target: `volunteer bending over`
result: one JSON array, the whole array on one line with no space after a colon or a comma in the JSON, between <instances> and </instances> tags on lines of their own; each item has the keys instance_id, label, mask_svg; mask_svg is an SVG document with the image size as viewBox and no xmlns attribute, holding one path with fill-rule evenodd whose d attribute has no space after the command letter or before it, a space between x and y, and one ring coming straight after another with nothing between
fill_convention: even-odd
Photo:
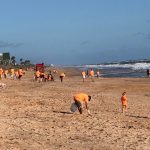
<instances>
[{"instance_id":1,"label":"volunteer bending over","mask_svg":"<svg viewBox=\"0 0 150 150\"><path fill-rule=\"evenodd\" d=\"M74 99L76 106L77 106L80 113L81 115L83 111L83 106L85 103L85 106L89 115L91 115L90 111L88 107L88 104L91 99L91 96L84 93L78 93L80 94L76 94L74 97Z\"/></svg>"}]
</instances>

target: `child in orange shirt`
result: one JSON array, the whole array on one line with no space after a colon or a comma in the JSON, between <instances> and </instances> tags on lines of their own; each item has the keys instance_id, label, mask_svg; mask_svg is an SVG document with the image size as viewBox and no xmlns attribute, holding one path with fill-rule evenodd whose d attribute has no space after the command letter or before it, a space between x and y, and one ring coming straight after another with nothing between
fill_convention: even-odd
<instances>
[{"instance_id":1,"label":"child in orange shirt","mask_svg":"<svg viewBox=\"0 0 150 150\"><path fill-rule=\"evenodd\" d=\"M127 108L127 103L126 92L123 92L122 95L121 99L122 105L122 113L125 113Z\"/></svg>"}]
</instances>

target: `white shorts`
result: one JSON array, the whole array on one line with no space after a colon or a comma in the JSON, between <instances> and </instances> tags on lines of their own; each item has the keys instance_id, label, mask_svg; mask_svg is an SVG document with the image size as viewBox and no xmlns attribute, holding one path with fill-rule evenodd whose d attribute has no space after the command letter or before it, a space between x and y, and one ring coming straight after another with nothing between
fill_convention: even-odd
<instances>
[{"instance_id":1,"label":"white shorts","mask_svg":"<svg viewBox=\"0 0 150 150\"><path fill-rule=\"evenodd\" d=\"M84 75L81 77L84 79L87 77Z\"/></svg>"}]
</instances>

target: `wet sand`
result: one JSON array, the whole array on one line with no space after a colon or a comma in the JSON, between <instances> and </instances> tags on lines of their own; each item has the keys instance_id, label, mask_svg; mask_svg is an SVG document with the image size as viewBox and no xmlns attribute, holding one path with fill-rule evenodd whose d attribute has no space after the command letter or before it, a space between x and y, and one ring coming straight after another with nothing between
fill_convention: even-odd
<instances>
[{"instance_id":1,"label":"wet sand","mask_svg":"<svg viewBox=\"0 0 150 150\"><path fill-rule=\"evenodd\" d=\"M33 72L27 72L21 81L8 79L0 80L7 85L5 89L0 89L0 97L1 101L0 110L0 124L1 128L0 133L0 149L5 150L13 149L24 150L51 150L55 149L66 150L124 150L150 150L150 78L96 78L92 83L89 77L83 84L81 76L72 76L69 71L63 83L61 83L57 75L54 82L38 83L32 80ZM88 116L85 109L81 116L77 111L73 114L70 113L70 106L73 101L73 95L79 92L84 92L92 96L92 100L89 104L92 116ZM121 112L121 105L120 98L123 91L127 92L128 105L126 114L124 116Z\"/></svg>"}]
</instances>

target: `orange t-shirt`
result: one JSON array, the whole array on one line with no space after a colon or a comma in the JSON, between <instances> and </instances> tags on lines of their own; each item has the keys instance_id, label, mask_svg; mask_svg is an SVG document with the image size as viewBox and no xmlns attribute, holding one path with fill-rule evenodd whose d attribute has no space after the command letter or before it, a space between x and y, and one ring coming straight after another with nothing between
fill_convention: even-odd
<instances>
[{"instance_id":1,"label":"orange t-shirt","mask_svg":"<svg viewBox=\"0 0 150 150\"><path fill-rule=\"evenodd\" d=\"M4 73L6 76L8 74L8 70L5 70Z\"/></svg>"},{"instance_id":2,"label":"orange t-shirt","mask_svg":"<svg viewBox=\"0 0 150 150\"><path fill-rule=\"evenodd\" d=\"M1 69L0 67L0 75L2 75L3 71L2 67Z\"/></svg>"},{"instance_id":3,"label":"orange t-shirt","mask_svg":"<svg viewBox=\"0 0 150 150\"><path fill-rule=\"evenodd\" d=\"M86 76L86 72L84 71L80 74L82 74L82 76Z\"/></svg>"},{"instance_id":4,"label":"orange t-shirt","mask_svg":"<svg viewBox=\"0 0 150 150\"><path fill-rule=\"evenodd\" d=\"M14 69L11 69L11 75L14 75Z\"/></svg>"},{"instance_id":5,"label":"orange t-shirt","mask_svg":"<svg viewBox=\"0 0 150 150\"><path fill-rule=\"evenodd\" d=\"M121 97L122 105L127 105L127 99L125 95Z\"/></svg>"},{"instance_id":6,"label":"orange t-shirt","mask_svg":"<svg viewBox=\"0 0 150 150\"><path fill-rule=\"evenodd\" d=\"M40 71L36 71L36 77L40 77Z\"/></svg>"},{"instance_id":7,"label":"orange t-shirt","mask_svg":"<svg viewBox=\"0 0 150 150\"><path fill-rule=\"evenodd\" d=\"M90 76L94 76L94 71L92 69L90 72Z\"/></svg>"},{"instance_id":8,"label":"orange t-shirt","mask_svg":"<svg viewBox=\"0 0 150 150\"><path fill-rule=\"evenodd\" d=\"M19 69L18 72L19 75L23 75L23 73L22 69Z\"/></svg>"},{"instance_id":9,"label":"orange t-shirt","mask_svg":"<svg viewBox=\"0 0 150 150\"><path fill-rule=\"evenodd\" d=\"M60 76L65 77L65 74L63 73L61 73Z\"/></svg>"},{"instance_id":10,"label":"orange t-shirt","mask_svg":"<svg viewBox=\"0 0 150 150\"><path fill-rule=\"evenodd\" d=\"M17 72L16 70L15 74L18 78L19 75L18 70Z\"/></svg>"},{"instance_id":11,"label":"orange t-shirt","mask_svg":"<svg viewBox=\"0 0 150 150\"><path fill-rule=\"evenodd\" d=\"M85 102L83 103L88 103L89 99L88 95L83 93L78 93L80 94L76 94L74 97L74 100L78 101L82 103Z\"/></svg>"}]
</instances>

